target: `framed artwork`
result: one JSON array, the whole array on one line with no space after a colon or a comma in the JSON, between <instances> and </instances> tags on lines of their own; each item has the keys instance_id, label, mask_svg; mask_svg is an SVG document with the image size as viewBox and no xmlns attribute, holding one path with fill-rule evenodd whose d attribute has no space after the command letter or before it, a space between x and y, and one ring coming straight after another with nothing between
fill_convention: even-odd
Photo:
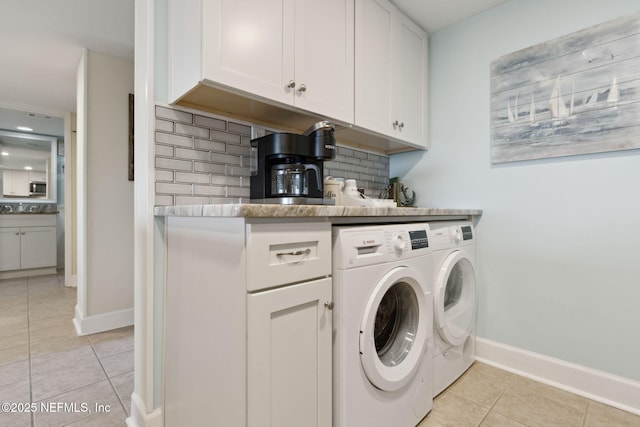
<instances>
[{"instance_id":1,"label":"framed artwork","mask_svg":"<svg viewBox=\"0 0 640 427\"><path fill-rule=\"evenodd\" d=\"M640 15L634 15L607 22L503 56L491 63L491 163L499 163L640 148Z\"/></svg>"},{"instance_id":2,"label":"framed artwork","mask_svg":"<svg viewBox=\"0 0 640 427\"><path fill-rule=\"evenodd\" d=\"M129 108L129 124L128 129L129 133L128 144L128 180L133 182L134 178L134 94L129 94L128 102Z\"/></svg>"}]
</instances>

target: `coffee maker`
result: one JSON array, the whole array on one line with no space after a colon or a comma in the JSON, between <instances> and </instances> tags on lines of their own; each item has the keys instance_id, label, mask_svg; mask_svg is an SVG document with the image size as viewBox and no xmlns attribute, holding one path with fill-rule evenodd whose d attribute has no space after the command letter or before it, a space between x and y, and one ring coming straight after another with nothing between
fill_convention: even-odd
<instances>
[{"instance_id":1,"label":"coffee maker","mask_svg":"<svg viewBox=\"0 0 640 427\"><path fill-rule=\"evenodd\" d=\"M252 154L252 163L250 183L250 202L255 203L296 204L331 204L334 200L324 200L323 195L323 161L335 158L336 150L334 132L334 126L325 120L316 123L302 134L282 133L275 133L251 140Z\"/></svg>"}]
</instances>

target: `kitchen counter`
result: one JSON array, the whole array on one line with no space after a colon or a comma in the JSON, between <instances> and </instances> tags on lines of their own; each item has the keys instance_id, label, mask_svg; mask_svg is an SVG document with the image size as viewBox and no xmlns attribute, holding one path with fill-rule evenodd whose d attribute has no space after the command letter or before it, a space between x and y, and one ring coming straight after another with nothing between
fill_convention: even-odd
<instances>
[{"instance_id":1,"label":"kitchen counter","mask_svg":"<svg viewBox=\"0 0 640 427\"><path fill-rule=\"evenodd\" d=\"M58 214L58 205L54 203L42 203L20 202L5 202L0 204L0 215L35 215L33 214L41 215Z\"/></svg>"},{"instance_id":2,"label":"kitchen counter","mask_svg":"<svg viewBox=\"0 0 640 427\"><path fill-rule=\"evenodd\" d=\"M32 212L24 211L20 212L14 211L15 212L0 211L0 215L52 215L60 213L57 211L52 211L40 212L36 211Z\"/></svg>"},{"instance_id":3,"label":"kitchen counter","mask_svg":"<svg viewBox=\"0 0 640 427\"><path fill-rule=\"evenodd\" d=\"M380 222L380 218L384 217L386 222L429 221L439 220L468 219L482 214L482 209L409 208L375 207L316 205L289 205L267 204L252 204L220 204L155 207L155 216L219 217L266 218L280 218L284 219L303 218L323 218L335 224L346 223L355 223Z\"/></svg>"}]
</instances>

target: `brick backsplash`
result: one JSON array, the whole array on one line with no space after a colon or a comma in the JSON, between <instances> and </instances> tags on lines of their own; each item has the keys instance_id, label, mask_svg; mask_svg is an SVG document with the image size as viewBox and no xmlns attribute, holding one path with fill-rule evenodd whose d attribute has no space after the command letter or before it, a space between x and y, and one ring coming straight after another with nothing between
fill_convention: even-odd
<instances>
[{"instance_id":1,"label":"brick backsplash","mask_svg":"<svg viewBox=\"0 0 640 427\"><path fill-rule=\"evenodd\" d=\"M378 197L381 189L387 185L389 181L389 158L386 156L363 151L348 147L342 146L338 146L336 158L333 160L325 162L324 167L325 176L331 176L335 178L354 179L357 181L357 187L364 190L364 194L370 197Z\"/></svg>"},{"instance_id":2,"label":"brick backsplash","mask_svg":"<svg viewBox=\"0 0 640 427\"><path fill-rule=\"evenodd\" d=\"M181 205L249 202L250 173L249 168L250 144L252 126L201 112L192 112L165 106L156 106L155 123L155 205ZM381 189L389 182L389 157L339 145L336 159L325 162L325 177L330 175L336 178L356 179L359 188L364 188L365 194L371 197L377 197ZM254 129L254 134L264 134L264 128Z\"/></svg>"},{"instance_id":3,"label":"brick backsplash","mask_svg":"<svg viewBox=\"0 0 640 427\"><path fill-rule=\"evenodd\" d=\"M230 203L248 202L250 176L249 165L251 125L232 122L219 117L156 105L155 154L155 166L156 178L155 187L155 205L176 205Z\"/></svg>"}]
</instances>

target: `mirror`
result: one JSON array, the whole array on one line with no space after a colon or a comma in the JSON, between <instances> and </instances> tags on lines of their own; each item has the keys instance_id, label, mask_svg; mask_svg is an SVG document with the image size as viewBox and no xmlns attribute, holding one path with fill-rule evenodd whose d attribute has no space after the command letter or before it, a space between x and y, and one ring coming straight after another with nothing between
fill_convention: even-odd
<instances>
[{"instance_id":1,"label":"mirror","mask_svg":"<svg viewBox=\"0 0 640 427\"><path fill-rule=\"evenodd\" d=\"M0 187L2 191L0 202L10 203L17 202L42 203L56 203L57 199L58 135L63 133L64 125L64 119L39 114L0 108Z\"/></svg>"}]
</instances>

